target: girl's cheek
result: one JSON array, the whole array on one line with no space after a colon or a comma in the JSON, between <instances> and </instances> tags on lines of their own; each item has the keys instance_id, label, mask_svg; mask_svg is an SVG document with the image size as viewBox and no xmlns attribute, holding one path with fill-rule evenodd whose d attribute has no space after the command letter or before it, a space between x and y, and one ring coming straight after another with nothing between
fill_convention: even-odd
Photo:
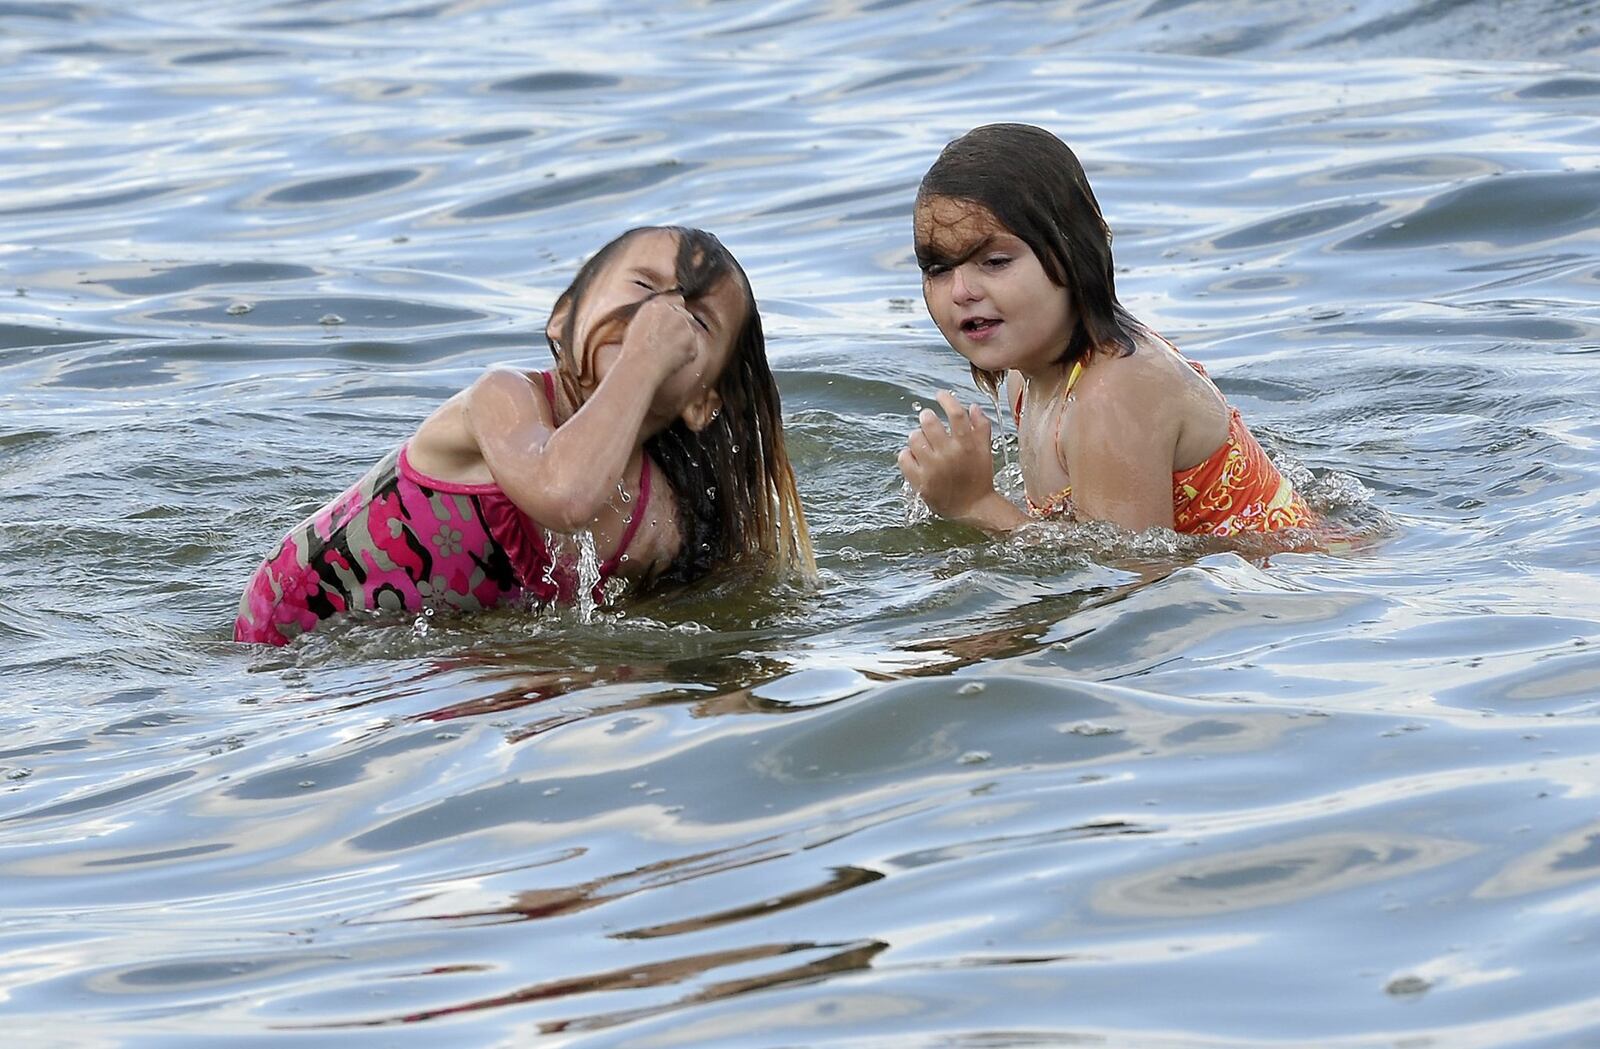
<instances>
[{"instance_id":1,"label":"girl's cheek","mask_svg":"<svg viewBox=\"0 0 1600 1049\"><path fill-rule=\"evenodd\" d=\"M602 381L615 364L620 355L621 347L620 343L607 343L596 350L593 355L592 367L596 384Z\"/></svg>"}]
</instances>

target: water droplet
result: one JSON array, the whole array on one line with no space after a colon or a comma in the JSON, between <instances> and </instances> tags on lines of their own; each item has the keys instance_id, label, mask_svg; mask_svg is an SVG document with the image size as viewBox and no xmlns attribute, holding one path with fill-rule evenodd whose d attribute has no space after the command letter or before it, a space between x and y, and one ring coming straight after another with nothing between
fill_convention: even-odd
<instances>
[{"instance_id":1,"label":"water droplet","mask_svg":"<svg viewBox=\"0 0 1600 1049\"><path fill-rule=\"evenodd\" d=\"M247 314L253 310L253 304L240 302L231 304L227 307L225 312L229 315L237 316Z\"/></svg>"},{"instance_id":2,"label":"water droplet","mask_svg":"<svg viewBox=\"0 0 1600 1049\"><path fill-rule=\"evenodd\" d=\"M334 326L341 325L345 323L344 319L338 315L333 313L328 313L319 318L318 323L325 326Z\"/></svg>"},{"instance_id":3,"label":"water droplet","mask_svg":"<svg viewBox=\"0 0 1600 1049\"><path fill-rule=\"evenodd\" d=\"M553 786L546 789L542 792L544 796L554 796L560 793L561 788L557 786Z\"/></svg>"},{"instance_id":4,"label":"water droplet","mask_svg":"<svg viewBox=\"0 0 1600 1049\"><path fill-rule=\"evenodd\" d=\"M979 750L974 750L963 753L958 759L958 764L965 765L971 765L980 764L989 761L991 757L990 752Z\"/></svg>"},{"instance_id":5,"label":"water droplet","mask_svg":"<svg viewBox=\"0 0 1600 1049\"><path fill-rule=\"evenodd\" d=\"M716 486L707 486L706 493L708 499L715 500L717 491Z\"/></svg>"},{"instance_id":6,"label":"water droplet","mask_svg":"<svg viewBox=\"0 0 1600 1049\"><path fill-rule=\"evenodd\" d=\"M959 695L975 695L983 692L986 686L980 682L970 682L961 686L957 689Z\"/></svg>"},{"instance_id":7,"label":"water droplet","mask_svg":"<svg viewBox=\"0 0 1600 1049\"><path fill-rule=\"evenodd\" d=\"M734 453L740 453L740 446L737 444L733 444L731 447L731 451Z\"/></svg>"}]
</instances>

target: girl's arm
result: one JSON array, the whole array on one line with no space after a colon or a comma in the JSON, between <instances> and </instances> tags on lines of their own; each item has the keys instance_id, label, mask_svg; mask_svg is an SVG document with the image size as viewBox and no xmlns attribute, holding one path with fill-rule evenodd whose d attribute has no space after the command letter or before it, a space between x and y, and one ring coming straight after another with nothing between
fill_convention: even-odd
<instances>
[{"instance_id":1,"label":"girl's arm","mask_svg":"<svg viewBox=\"0 0 1600 1049\"><path fill-rule=\"evenodd\" d=\"M948 419L948 428L931 409L924 409L919 416L920 427L912 432L897 461L908 483L938 516L993 532L1007 532L1030 521L1030 517L994 489L990 422L977 405L963 407L951 392L940 392L937 398Z\"/></svg>"},{"instance_id":2,"label":"girl's arm","mask_svg":"<svg viewBox=\"0 0 1600 1049\"><path fill-rule=\"evenodd\" d=\"M466 426L494 480L518 507L541 525L557 531L574 531L591 523L616 494L618 482L641 441L641 432L659 385L701 352L697 326L682 305L657 297L646 302L628 325L619 355L594 394L563 424L556 429L540 394L522 373L496 369L481 377L468 392L464 408Z\"/></svg>"}]
</instances>

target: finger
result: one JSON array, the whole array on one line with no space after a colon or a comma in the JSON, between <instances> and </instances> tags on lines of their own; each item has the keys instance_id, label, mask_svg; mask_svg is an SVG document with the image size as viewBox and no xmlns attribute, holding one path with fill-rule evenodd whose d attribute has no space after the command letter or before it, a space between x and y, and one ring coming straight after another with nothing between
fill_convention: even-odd
<instances>
[{"instance_id":1,"label":"finger","mask_svg":"<svg viewBox=\"0 0 1600 1049\"><path fill-rule=\"evenodd\" d=\"M697 326L692 314L684 304L680 301L672 304L671 308L676 319L693 332Z\"/></svg>"},{"instance_id":2,"label":"finger","mask_svg":"<svg viewBox=\"0 0 1600 1049\"><path fill-rule=\"evenodd\" d=\"M943 422L933 410L925 408L919 414L920 430L931 446L936 447L942 445L948 438L949 434Z\"/></svg>"},{"instance_id":3,"label":"finger","mask_svg":"<svg viewBox=\"0 0 1600 1049\"><path fill-rule=\"evenodd\" d=\"M921 469L910 449L906 448L901 450L897 458L897 464L904 478L915 487L919 484Z\"/></svg>"},{"instance_id":4,"label":"finger","mask_svg":"<svg viewBox=\"0 0 1600 1049\"><path fill-rule=\"evenodd\" d=\"M949 431L954 438L962 438L970 431L971 427L968 415L952 391L940 391L937 395L937 399L949 422Z\"/></svg>"},{"instance_id":5,"label":"finger","mask_svg":"<svg viewBox=\"0 0 1600 1049\"><path fill-rule=\"evenodd\" d=\"M914 458L925 456L931 452L931 446L924 431L919 429L911 432L908 437L906 449Z\"/></svg>"},{"instance_id":6,"label":"finger","mask_svg":"<svg viewBox=\"0 0 1600 1049\"><path fill-rule=\"evenodd\" d=\"M985 443L990 442L992 435L992 426L988 417L976 403L968 407L968 413L972 432Z\"/></svg>"}]
</instances>

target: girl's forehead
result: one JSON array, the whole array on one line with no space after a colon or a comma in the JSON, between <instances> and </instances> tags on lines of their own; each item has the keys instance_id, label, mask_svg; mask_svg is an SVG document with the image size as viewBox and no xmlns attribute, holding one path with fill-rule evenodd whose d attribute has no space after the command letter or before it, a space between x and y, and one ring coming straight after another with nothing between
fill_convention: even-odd
<instances>
[{"instance_id":1,"label":"girl's forehead","mask_svg":"<svg viewBox=\"0 0 1600 1049\"><path fill-rule=\"evenodd\" d=\"M635 234L623 246L616 260L626 265L640 265L653 262L658 268L664 264L670 273L673 267L678 249L678 237L673 231L662 229L650 229Z\"/></svg>"},{"instance_id":2,"label":"girl's forehead","mask_svg":"<svg viewBox=\"0 0 1600 1049\"><path fill-rule=\"evenodd\" d=\"M1013 233L986 206L975 201L945 196L931 196L918 201L914 214L914 239L916 244L952 256L962 255L974 245L986 239Z\"/></svg>"}]
</instances>

